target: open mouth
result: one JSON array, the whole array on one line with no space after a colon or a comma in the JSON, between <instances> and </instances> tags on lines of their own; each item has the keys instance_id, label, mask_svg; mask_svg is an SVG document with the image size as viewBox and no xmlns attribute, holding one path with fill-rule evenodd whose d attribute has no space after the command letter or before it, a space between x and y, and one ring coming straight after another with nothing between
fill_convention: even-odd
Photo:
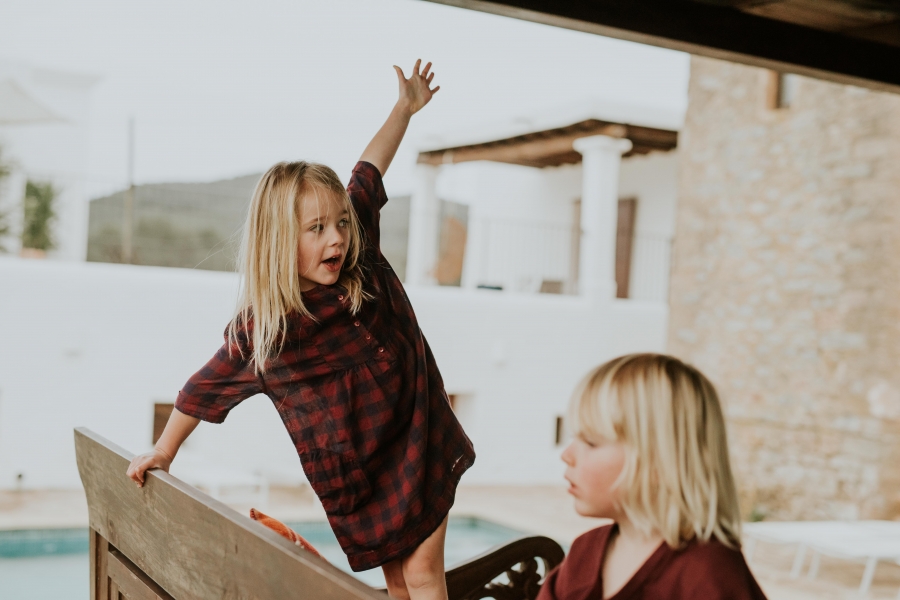
<instances>
[{"instance_id":1,"label":"open mouth","mask_svg":"<svg viewBox=\"0 0 900 600\"><path fill-rule=\"evenodd\" d=\"M339 255L337 256L331 257L323 261L322 261L326 268L330 271L334 272L338 271L341 267L341 261L342 257Z\"/></svg>"}]
</instances>

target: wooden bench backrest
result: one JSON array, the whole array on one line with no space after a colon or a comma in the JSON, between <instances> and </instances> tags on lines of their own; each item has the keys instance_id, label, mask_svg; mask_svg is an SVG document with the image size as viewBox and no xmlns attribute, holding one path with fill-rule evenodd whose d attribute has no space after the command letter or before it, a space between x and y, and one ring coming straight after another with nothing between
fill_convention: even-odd
<instances>
[{"instance_id":1,"label":"wooden bench backrest","mask_svg":"<svg viewBox=\"0 0 900 600\"><path fill-rule=\"evenodd\" d=\"M207 598L226 599L271 599L306 598L317 600L344 599L383 600L387 597L326 562L298 548L282 537L161 470L148 472L144 488L139 488L124 475L132 454L85 428L77 428L75 432L77 463L87 497L91 532L91 600L119 600L120 593L129 598L194 600Z\"/></svg>"}]
</instances>

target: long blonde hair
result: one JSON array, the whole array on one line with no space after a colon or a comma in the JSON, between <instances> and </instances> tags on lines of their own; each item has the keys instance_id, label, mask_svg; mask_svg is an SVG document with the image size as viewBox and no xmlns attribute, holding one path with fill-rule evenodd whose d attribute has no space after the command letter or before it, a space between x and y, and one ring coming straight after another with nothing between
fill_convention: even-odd
<instances>
[{"instance_id":1,"label":"long blonde hair","mask_svg":"<svg viewBox=\"0 0 900 600\"><path fill-rule=\"evenodd\" d=\"M228 328L229 350L237 349L243 356L248 349L256 370L261 373L265 371L267 360L278 354L283 344L288 315L293 312L312 317L304 302L300 289L299 252L301 202L305 194L337 194L349 211L348 244L344 264L337 284L345 289L350 310L355 315L367 296L363 290L362 247L362 230L348 195L336 173L325 165L301 161L279 163L270 168L258 182L250 205L238 261L243 280L236 314Z\"/></svg>"},{"instance_id":2,"label":"long blonde hair","mask_svg":"<svg viewBox=\"0 0 900 600\"><path fill-rule=\"evenodd\" d=\"M659 533L670 547L676 548L695 538L706 542L713 536L729 547L740 546L741 522L737 495L729 458L724 417L715 388L701 372L673 357L656 354L635 354L616 358L596 368L584 379L571 403L571 418L577 434L588 440L599 439L622 442L626 450L625 466L617 482L622 509L634 525L645 534Z\"/></svg>"}]
</instances>

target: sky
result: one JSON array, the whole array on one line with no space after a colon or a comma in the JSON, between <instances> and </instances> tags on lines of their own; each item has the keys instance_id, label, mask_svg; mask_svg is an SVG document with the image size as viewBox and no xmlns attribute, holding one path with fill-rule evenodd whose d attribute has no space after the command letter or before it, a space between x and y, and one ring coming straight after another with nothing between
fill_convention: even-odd
<instances>
[{"instance_id":1,"label":"sky","mask_svg":"<svg viewBox=\"0 0 900 600\"><path fill-rule=\"evenodd\" d=\"M416 117L386 180L388 191L409 191L417 147L455 132L520 119L585 99L682 112L686 106L689 60L686 54L415 0L246 0L157 0L149 3L124 0L4 0L0 5L0 59L19 60L38 66L96 75L100 78L93 91L88 175L98 192L119 187L126 181L127 121L133 116L136 123L136 182L141 183L172 181L204 181L261 172L278 160L315 160L331 165L344 178L397 99L397 81L391 65L398 64L408 73L416 58L431 60L441 92Z\"/></svg>"}]
</instances>

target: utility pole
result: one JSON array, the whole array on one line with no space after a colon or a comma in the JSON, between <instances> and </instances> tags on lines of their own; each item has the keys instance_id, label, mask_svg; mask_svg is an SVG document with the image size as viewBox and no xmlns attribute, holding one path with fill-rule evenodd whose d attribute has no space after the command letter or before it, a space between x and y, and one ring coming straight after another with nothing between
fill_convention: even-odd
<instances>
[{"instance_id":1,"label":"utility pole","mask_svg":"<svg viewBox=\"0 0 900 600\"><path fill-rule=\"evenodd\" d=\"M134 126L135 122L133 117L130 117L128 125L128 187L125 193L124 198L122 230L122 246L121 251L123 263L129 264L133 262L133 240L134 218L135 191L134 178L134 165L135 143Z\"/></svg>"}]
</instances>

